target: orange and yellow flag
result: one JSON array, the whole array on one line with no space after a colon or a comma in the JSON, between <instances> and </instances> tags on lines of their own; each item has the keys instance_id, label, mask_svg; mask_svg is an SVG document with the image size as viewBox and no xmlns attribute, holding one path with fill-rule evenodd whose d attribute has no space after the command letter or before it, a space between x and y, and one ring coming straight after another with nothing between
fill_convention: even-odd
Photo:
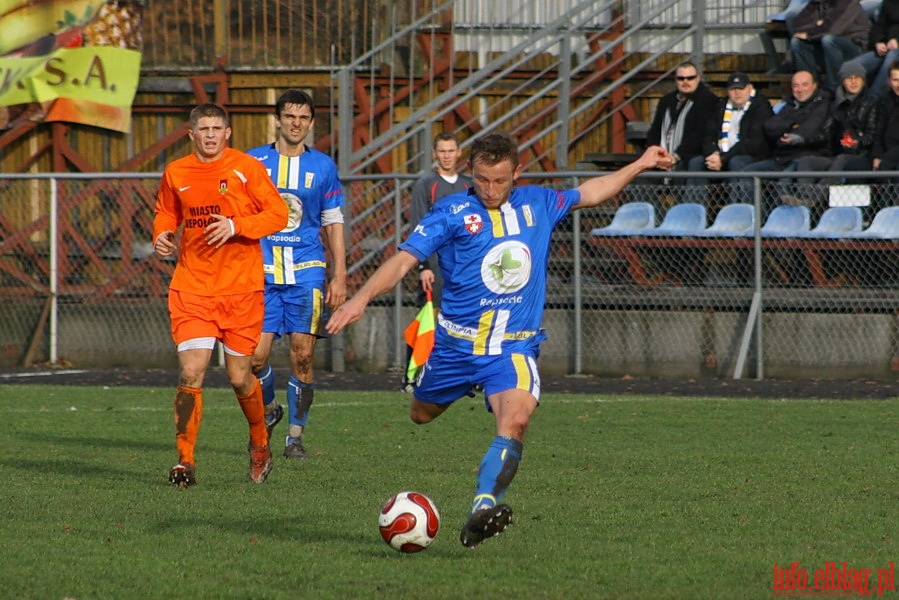
<instances>
[{"instance_id":1,"label":"orange and yellow flag","mask_svg":"<svg viewBox=\"0 0 899 600\"><path fill-rule=\"evenodd\" d=\"M434 308L430 290L426 294L426 302L416 317L405 330L404 335L405 340L412 349L412 354L407 368L406 377L409 381L414 379L418 371L426 362L434 344L435 329Z\"/></svg>"}]
</instances>

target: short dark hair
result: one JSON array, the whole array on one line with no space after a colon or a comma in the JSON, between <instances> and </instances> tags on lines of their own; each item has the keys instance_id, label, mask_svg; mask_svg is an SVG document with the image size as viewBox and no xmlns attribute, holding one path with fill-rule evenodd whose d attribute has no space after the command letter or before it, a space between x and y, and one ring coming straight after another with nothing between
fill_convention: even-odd
<instances>
[{"instance_id":1,"label":"short dark hair","mask_svg":"<svg viewBox=\"0 0 899 600\"><path fill-rule=\"evenodd\" d=\"M451 132L441 132L435 137L432 148L436 150L438 142L443 141L452 141L459 145L458 139L455 133Z\"/></svg>"},{"instance_id":2,"label":"short dark hair","mask_svg":"<svg viewBox=\"0 0 899 600\"><path fill-rule=\"evenodd\" d=\"M301 106L305 105L309 107L312 119L315 115L315 109L313 101L310 95L305 91L297 89L289 89L280 96L276 102L274 112L279 117L287 104L292 104Z\"/></svg>"},{"instance_id":3,"label":"short dark hair","mask_svg":"<svg viewBox=\"0 0 899 600\"><path fill-rule=\"evenodd\" d=\"M675 71L679 70L683 68L691 68L695 70L699 75L699 69L696 64L691 61L684 61L676 67Z\"/></svg>"},{"instance_id":4,"label":"short dark hair","mask_svg":"<svg viewBox=\"0 0 899 600\"><path fill-rule=\"evenodd\" d=\"M888 68L888 73L894 71L899 71L899 60L896 60L891 63Z\"/></svg>"},{"instance_id":5,"label":"short dark hair","mask_svg":"<svg viewBox=\"0 0 899 600\"><path fill-rule=\"evenodd\" d=\"M196 127L200 118L207 117L220 118L224 120L226 127L230 127L230 120L227 111L219 105L212 103L204 103L193 108L190 113L189 119L191 130Z\"/></svg>"},{"instance_id":6,"label":"short dark hair","mask_svg":"<svg viewBox=\"0 0 899 600\"><path fill-rule=\"evenodd\" d=\"M505 160L511 161L513 168L519 167L519 159L517 143L507 132L492 132L475 140L472 145L470 155L470 162L474 164L480 162L489 166L495 165Z\"/></svg>"}]
</instances>

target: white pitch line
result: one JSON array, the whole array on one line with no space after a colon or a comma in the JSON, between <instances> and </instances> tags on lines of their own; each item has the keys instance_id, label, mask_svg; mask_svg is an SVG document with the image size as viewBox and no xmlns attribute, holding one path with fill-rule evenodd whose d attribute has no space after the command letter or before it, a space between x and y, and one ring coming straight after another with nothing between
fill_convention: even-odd
<instances>
[{"instance_id":1,"label":"white pitch line","mask_svg":"<svg viewBox=\"0 0 899 600\"><path fill-rule=\"evenodd\" d=\"M70 369L68 370L56 370L48 371L30 372L8 373L0 374L0 379L7 379L31 377L39 377L61 375L81 374L89 371L82 369Z\"/></svg>"}]
</instances>

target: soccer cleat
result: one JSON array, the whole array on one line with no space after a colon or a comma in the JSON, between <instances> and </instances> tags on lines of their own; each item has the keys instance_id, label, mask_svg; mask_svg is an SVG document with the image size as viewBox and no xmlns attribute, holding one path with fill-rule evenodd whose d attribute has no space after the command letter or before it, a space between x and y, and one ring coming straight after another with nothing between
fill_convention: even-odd
<instances>
[{"instance_id":1,"label":"soccer cleat","mask_svg":"<svg viewBox=\"0 0 899 600\"><path fill-rule=\"evenodd\" d=\"M272 432L274 428L280 421L283 417L283 409L281 405L276 403L273 412L265 414L265 423L269 438L270 441L271 439Z\"/></svg>"},{"instance_id":2,"label":"soccer cleat","mask_svg":"<svg viewBox=\"0 0 899 600\"><path fill-rule=\"evenodd\" d=\"M270 446L267 444L263 447L249 447L250 460L249 467L249 476L252 481L258 484L265 482L273 466L271 456Z\"/></svg>"},{"instance_id":3,"label":"soccer cleat","mask_svg":"<svg viewBox=\"0 0 899 600\"><path fill-rule=\"evenodd\" d=\"M286 442L286 446L284 452L284 457L290 459L304 459L307 457L305 449L301 438L294 438L287 435Z\"/></svg>"},{"instance_id":4,"label":"soccer cleat","mask_svg":"<svg viewBox=\"0 0 899 600\"><path fill-rule=\"evenodd\" d=\"M493 507L479 509L472 513L462 529L460 536L460 541L465 547L473 549L481 542L486 539L501 534L512 522L512 509L507 505L501 504Z\"/></svg>"},{"instance_id":5,"label":"soccer cleat","mask_svg":"<svg viewBox=\"0 0 899 600\"><path fill-rule=\"evenodd\" d=\"M196 483L195 473L195 469L193 465L189 463L179 463L170 469L169 478L169 482L179 487L179 489L184 489Z\"/></svg>"}]
</instances>

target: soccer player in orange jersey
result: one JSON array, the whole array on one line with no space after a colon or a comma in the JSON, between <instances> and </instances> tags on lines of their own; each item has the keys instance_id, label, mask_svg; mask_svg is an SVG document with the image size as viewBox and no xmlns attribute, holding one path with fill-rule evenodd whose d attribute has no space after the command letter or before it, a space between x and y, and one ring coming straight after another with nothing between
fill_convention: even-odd
<instances>
[{"instance_id":1,"label":"soccer player in orange jersey","mask_svg":"<svg viewBox=\"0 0 899 600\"><path fill-rule=\"evenodd\" d=\"M154 250L160 259L179 253L168 298L173 338L178 350L180 377L174 404L178 463L170 470L169 481L182 489L196 482L194 452L202 414L202 384L217 339L223 343L227 374L249 426L250 479L256 483L264 483L272 467L261 389L251 370L251 358L260 338L264 311L262 255L258 239L285 228L289 210L261 164L250 156L227 146L231 133L227 112L216 104L202 104L191 110L189 135L195 151L167 165L158 191L153 228ZM175 233L180 230L180 245Z\"/></svg>"}]
</instances>

